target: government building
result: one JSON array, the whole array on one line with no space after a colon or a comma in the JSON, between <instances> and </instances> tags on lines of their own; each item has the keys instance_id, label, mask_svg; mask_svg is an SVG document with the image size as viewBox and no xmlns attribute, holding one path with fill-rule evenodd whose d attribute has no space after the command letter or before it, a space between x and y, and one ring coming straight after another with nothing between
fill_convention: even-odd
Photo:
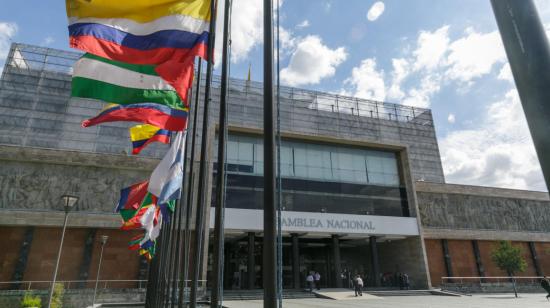
<instances>
[{"instance_id":1,"label":"government building","mask_svg":"<svg viewBox=\"0 0 550 308\"><path fill-rule=\"evenodd\" d=\"M312 271L321 273L321 287L348 287L349 275L362 274L368 289L397 287L398 274L407 274L413 289L433 288L462 277L488 277L507 276L491 261L491 253L499 240L508 240L521 247L528 265L526 271L517 275L530 277L550 274L550 202L548 193L475 186L446 184L432 116L430 110L282 86L280 100L282 209L283 285L285 289L304 289L306 275ZM0 289L45 288L52 276L64 218L61 196L69 192L78 195L79 201L69 216L58 279L70 283L67 288L93 287L98 265L101 235L109 235L103 256L101 277L107 288L136 288L145 286L148 264L134 251L128 250L128 242L135 233L120 230L120 217L113 212L122 188L147 179L166 151L167 145L153 144L137 156L132 156L128 132L129 123L109 123L87 128L80 127L83 120L95 116L103 105L96 101L70 98L72 64L80 57L78 53L13 43L0 78L0 263ZM225 289L261 289L263 192L262 83L231 79L229 86L229 134L227 148L227 184L225 222ZM210 152L208 194L212 196L209 207L214 206L216 145L214 141L207 146ZM219 80L214 77L212 121L218 122ZM203 280L211 279L212 257L210 248L205 255ZM213 232L214 213L211 209L205 216ZM216 125L211 125L210 140L216 139Z\"/></svg>"}]
</instances>

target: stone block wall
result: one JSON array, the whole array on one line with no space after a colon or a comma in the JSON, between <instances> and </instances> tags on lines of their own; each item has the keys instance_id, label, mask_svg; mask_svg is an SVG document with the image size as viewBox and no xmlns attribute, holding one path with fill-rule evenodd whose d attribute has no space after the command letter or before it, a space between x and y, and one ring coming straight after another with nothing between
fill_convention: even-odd
<instances>
[{"instance_id":1,"label":"stone block wall","mask_svg":"<svg viewBox=\"0 0 550 308\"><path fill-rule=\"evenodd\" d=\"M381 273L390 272L394 273L396 272L407 273L410 279L411 287L412 288L424 289L428 287L427 272L428 269L425 267L424 254L421 248L420 239L419 237L410 237L402 240L397 240L381 243L378 245L379 253L380 271Z\"/></svg>"}]
</instances>

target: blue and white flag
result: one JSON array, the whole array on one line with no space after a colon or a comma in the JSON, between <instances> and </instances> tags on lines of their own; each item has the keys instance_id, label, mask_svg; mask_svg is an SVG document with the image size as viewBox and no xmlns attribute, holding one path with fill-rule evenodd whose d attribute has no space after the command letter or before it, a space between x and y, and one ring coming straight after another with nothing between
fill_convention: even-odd
<instances>
[{"instance_id":1,"label":"blue and white flag","mask_svg":"<svg viewBox=\"0 0 550 308\"><path fill-rule=\"evenodd\" d=\"M174 200L179 198L181 189L184 172L184 156L186 135L186 131L178 132L172 143L171 147L151 175L148 188L149 192L158 197L158 204L162 204L166 203L170 200Z\"/></svg>"}]
</instances>

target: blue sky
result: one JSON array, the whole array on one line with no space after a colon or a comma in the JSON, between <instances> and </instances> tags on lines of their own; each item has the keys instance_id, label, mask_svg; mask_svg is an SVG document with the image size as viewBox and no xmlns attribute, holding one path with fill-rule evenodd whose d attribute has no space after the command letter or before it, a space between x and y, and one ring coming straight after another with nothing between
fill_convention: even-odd
<instances>
[{"instance_id":1,"label":"blue sky","mask_svg":"<svg viewBox=\"0 0 550 308\"><path fill-rule=\"evenodd\" d=\"M287 85L428 108L432 108L447 182L537 190L546 190L500 39L489 0L390 0L382 1L360 0L285 0L280 7L281 29L281 80ZM4 4L0 14L0 65L4 61L10 41L49 46L55 48L68 49L64 1L11 1ZM261 0L234 0L232 30L232 76L245 79L250 63L254 80L261 80L262 60ZM550 1L536 1L543 22L550 33Z\"/></svg>"}]
</instances>

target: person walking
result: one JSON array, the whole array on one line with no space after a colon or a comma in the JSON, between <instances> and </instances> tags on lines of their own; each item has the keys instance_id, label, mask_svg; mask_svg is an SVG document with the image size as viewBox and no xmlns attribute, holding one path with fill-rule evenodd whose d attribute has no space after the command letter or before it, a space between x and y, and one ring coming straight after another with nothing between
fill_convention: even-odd
<instances>
[{"instance_id":1,"label":"person walking","mask_svg":"<svg viewBox=\"0 0 550 308\"><path fill-rule=\"evenodd\" d=\"M306 281L309 287L311 293L313 291L314 285L314 278L311 272L310 272L306 278Z\"/></svg>"},{"instance_id":2,"label":"person walking","mask_svg":"<svg viewBox=\"0 0 550 308\"><path fill-rule=\"evenodd\" d=\"M360 276L361 275L357 275L354 280L354 285L355 295L357 298L358 294L360 296L362 296L363 281Z\"/></svg>"},{"instance_id":3,"label":"person walking","mask_svg":"<svg viewBox=\"0 0 550 308\"><path fill-rule=\"evenodd\" d=\"M319 272L315 272L314 277L314 282L317 289L318 290L320 290L320 284L321 274L320 276Z\"/></svg>"},{"instance_id":4,"label":"person walking","mask_svg":"<svg viewBox=\"0 0 550 308\"><path fill-rule=\"evenodd\" d=\"M546 277L548 276L543 276L543 277L540 282L540 284L542 287L548 294L546 297L547 300L549 300L550 294L550 280Z\"/></svg>"}]
</instances>

